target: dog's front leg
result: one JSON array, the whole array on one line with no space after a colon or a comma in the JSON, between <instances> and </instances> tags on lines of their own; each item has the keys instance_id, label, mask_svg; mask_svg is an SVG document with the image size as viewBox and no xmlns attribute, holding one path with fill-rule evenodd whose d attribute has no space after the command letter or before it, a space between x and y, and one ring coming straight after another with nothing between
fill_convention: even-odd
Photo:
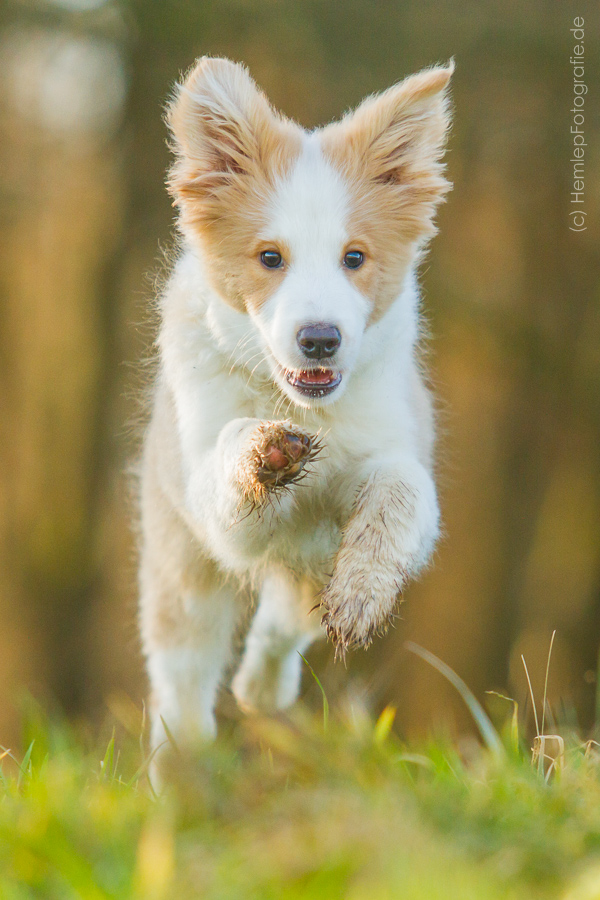
<instances>
[{"instance_id":1,"label":"dog's front leg","mask_svg":"<svg viewBox=\"0 0 600 900\"><path fill-rule=\"evenodd\" d=\"M341 545L336 558L332 578L322 594L323 622L330 637L342 653L347 649L369 645L374 634L385 630L407 580L422 567L430 555L438 533L439 514L434 483L426 469L415 459L380 466L369 474L360 489L352 514L344 531Z\"/></svg>"},{"instance_id":2,"label":"dog's front leg","mask_svg":"<svg viewBox=\"0 0 600 900\"><path fill-rule=\"evenodd\" d=\"M290 506L285 495L292 484L306 473L306 466L317 454L318 442L307 432L287 421L263 421L251 418L233 419L223 427L211 453L187 464L190 474L186 490L188 511L216 557L227 564L240 554L250 553L254 556L263 552L272 536L273 527Z\"/></svg>"}]
</instances>

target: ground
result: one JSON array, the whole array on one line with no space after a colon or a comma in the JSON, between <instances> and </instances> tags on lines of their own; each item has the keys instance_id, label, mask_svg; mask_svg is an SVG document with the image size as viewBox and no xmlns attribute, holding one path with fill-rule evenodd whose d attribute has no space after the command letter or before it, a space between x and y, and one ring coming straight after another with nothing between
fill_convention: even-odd
<instances>
[{"instance_id":1,"label":"ground","mask_svg":"<svg viewBox=\"0 0 600 900\"><path fill-rule=\"evenodd\" d=\"M160 798L153 796L146 775L148 759L135 731L141 732L138 711L122 702L115 735L100 752L94 750L94 741L69 725L52 723L31 703L26 718L27 744L24 754L5 754L0 792L0 896L5 900L126 900L186 900L191 897L212 900L432 900L521 900L598 900L600 896L600 763L595 744L567 738L563 767L547 775L531 762L531 750L511 718L481 745L438 740L417 747L404 745L393 731L393 710L387 708L376 721L359 711L310 712L300 704L290 715L271 718L250 717L225 726L218 741L190 760L173 749L173 781Z\"/></svg>"}]
</instances>

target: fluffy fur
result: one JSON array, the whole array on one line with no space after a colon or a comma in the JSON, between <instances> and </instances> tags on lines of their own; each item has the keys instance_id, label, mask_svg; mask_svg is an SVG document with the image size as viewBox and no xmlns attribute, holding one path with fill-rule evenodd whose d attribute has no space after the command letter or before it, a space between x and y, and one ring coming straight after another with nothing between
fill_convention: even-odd
<instances>
[{"instance_id":1,"label":"fluffy fur","mask_svg":"<svg viewBox=\"0 0 600 900\"><path fill-rule=\"evenodd\" d=\"M168 182L179 211L182 250L161 300L160 365L144 450L141 483L141 628L152 692L153 746L165 743L164 722L177 739L185 742L214 734L214 698L231 658L232 634L254 594L259 601L232 689L242 709L280 709L295 701L300 679L300 655L315 638L327 633L340 650L368 644L387 624L405 585L429 559L438 531L438 508L432 472L433 419L418 360L419 302L414 270L424 245L434 232L433 215L448 189L441 161L448 120L446 90L453 66L431 68L368 100L339 122L309 133L276 113L242 66L220 59L201 58L178 89L168 115L176 159ZM342 341L332 357L308 362L297 340L301 328L321 323L336 327ZM363 264L354 270L344 263L348 252L361 252ZM267 269L262 252L280 253L281 266ZM313 387L315 378L329 379L327 390Z\"/></svg>"}]
</instances>

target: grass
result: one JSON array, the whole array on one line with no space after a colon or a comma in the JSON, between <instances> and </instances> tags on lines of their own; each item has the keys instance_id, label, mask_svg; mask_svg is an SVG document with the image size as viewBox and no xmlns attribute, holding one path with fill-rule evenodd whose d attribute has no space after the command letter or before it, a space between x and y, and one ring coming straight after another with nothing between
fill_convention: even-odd
<instances>
[{"instance_id":1,"label":"grass","mask_svg":"<svg viewBox=\"0 0 600 900\"><path fill-rule=\"evenodd\" d=\"M31 705L26 720L26 751L20 756L6 753L1 763L0 806L0 897L4 900L122 900L282 900L436 900L498 900L502 898L597 900L600 896L600 758L594 744L567 737L564 764L557 770L534 765L509 705L507 721L485 745L465 756L449 740L408 747L393 732L394 711L388 707L375 722L362 713L344 715L326 707L324 717L299 706L288 716L248 719L227 726L220 739L193 760L176 757L174 782L159 800L152 795L145 774L146 758L135 733L141 731L135 712L119 716L131 733L119 726L101 752L69 725L47 721L39 707Z\"/></svg>"}]
</instances>

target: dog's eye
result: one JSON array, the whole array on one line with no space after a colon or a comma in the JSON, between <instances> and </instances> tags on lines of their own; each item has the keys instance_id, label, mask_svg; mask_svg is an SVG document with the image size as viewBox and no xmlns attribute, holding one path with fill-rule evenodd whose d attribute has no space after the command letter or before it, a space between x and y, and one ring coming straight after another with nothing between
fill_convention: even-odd
<instances>
[{"instance_id":1,"label":"dog's eye","mask_svg":"<svg viewBox=\"0 0 600 900\"><path fill-rule=\"evenodd\" d=\"M277 268L281 267L283 260L281 255L278 251L268 250L262 252L260 255L261 262L268 268Z\"/></svg>"},{"instance_id":2,"label":"dog's eye","mask_svg":"<svg viewBox=\"0 0 600 900\"><path fill-rule=\"evenodd\" d=\"M357 269L363 264L364 260L364 254L359 251L350 251L345 254L343 261L344 265L348 268L353 269Z\"/></svg>"}]
</instances>

